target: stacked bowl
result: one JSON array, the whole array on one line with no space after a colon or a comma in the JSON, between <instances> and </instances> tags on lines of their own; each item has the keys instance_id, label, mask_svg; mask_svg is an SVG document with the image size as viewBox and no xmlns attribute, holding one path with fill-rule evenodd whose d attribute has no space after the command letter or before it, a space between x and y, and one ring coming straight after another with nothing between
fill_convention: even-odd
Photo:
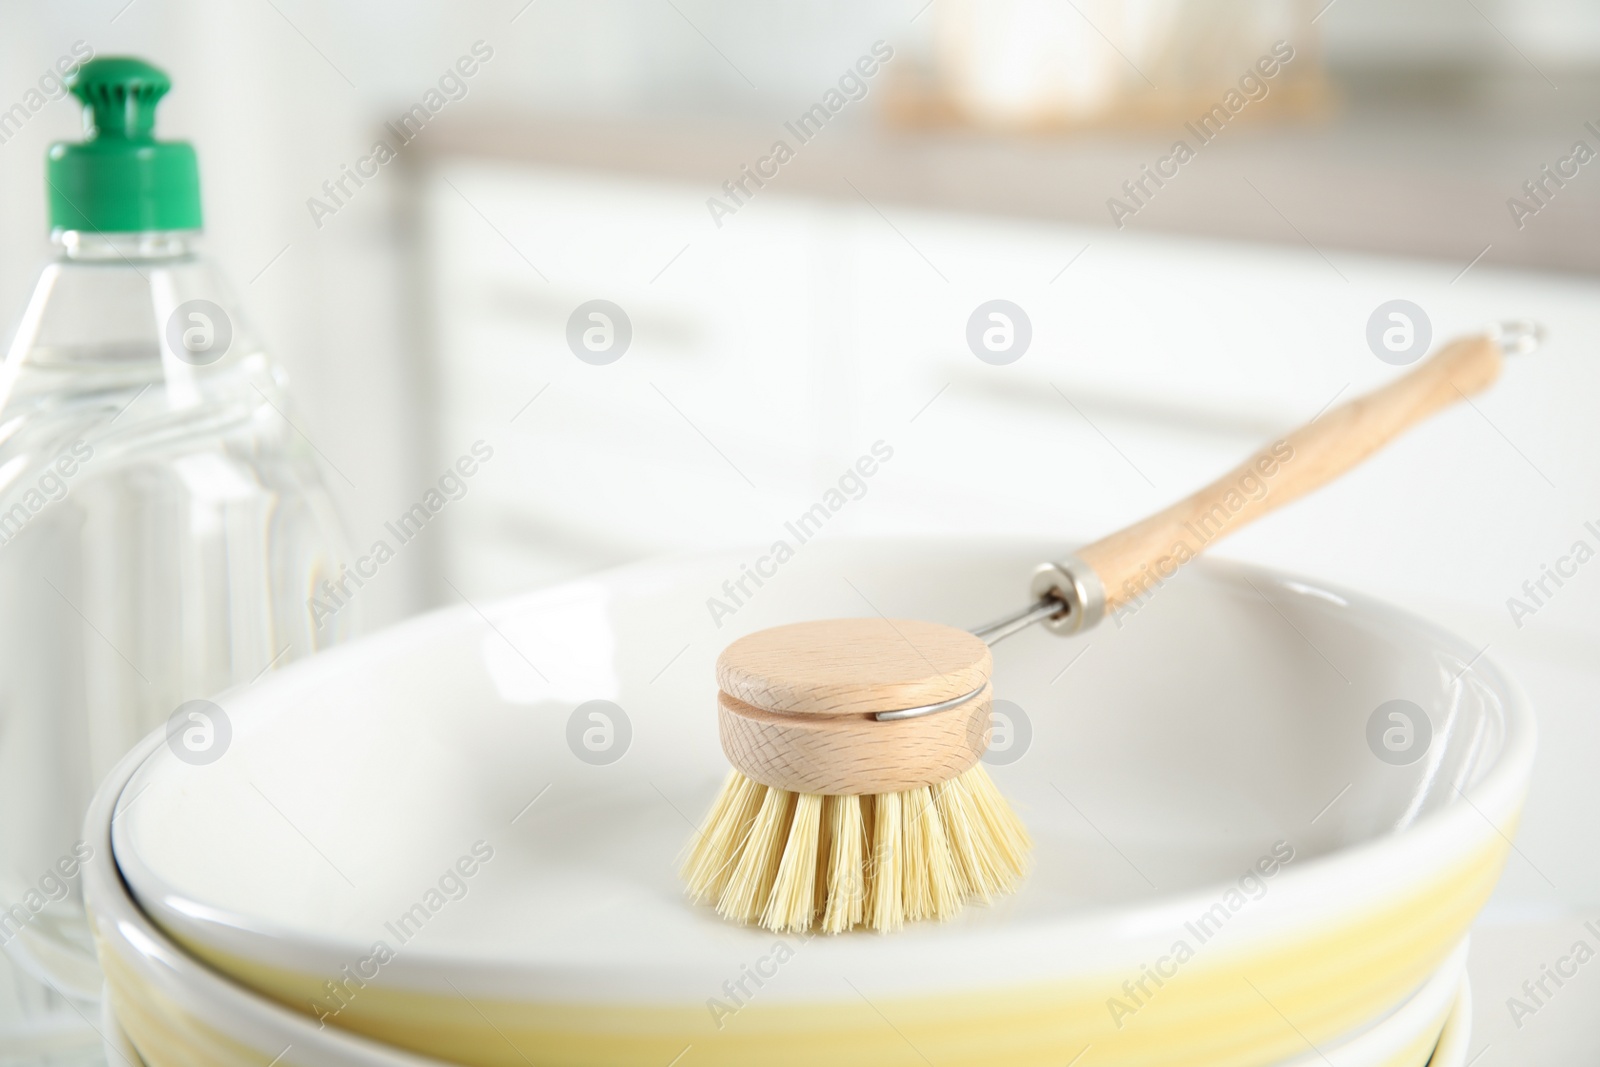
<instances>
[{"instance_id":1,"label":"stacked bowl","mask_svg":"<svg viewBox=\"0 0 1600 1067\"><path fill-rule=\"evenodd\" d=\"M1465 1062L1467 932L1504 863L1533 762L1533 721L1518 691L1468 645L1420 620L1361 596L1245 566L1197 561L1134 614L1072 640L1029 631L995 648L996 727L988 769L1034 834L1034 869L1018 895L895 934L783 935L730 925L683 898L675 862L727 771L716 736L714 657L735 636L787 621L875 613L969 626L1012 608L1029 571L1054 546L1008 542L812 542L734 599L749 554L643 564L480 608L465 604L309 660L215 699L203 756L178 733L148 738L103 785L87 829L103 847L85 877L112 1011L131 1049L150 1067L195 1064L751 1065L1315 1065L1404 1067Z\"/></svg>"}]
</instances>

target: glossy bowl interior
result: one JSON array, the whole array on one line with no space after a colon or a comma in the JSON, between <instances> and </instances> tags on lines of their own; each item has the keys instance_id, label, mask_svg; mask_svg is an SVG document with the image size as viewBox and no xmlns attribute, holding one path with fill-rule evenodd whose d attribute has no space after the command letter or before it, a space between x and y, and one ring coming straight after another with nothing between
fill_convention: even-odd
<instances>
[{"instance_id":1,"label":"glossy bowl interior","mask_svg":"<svg viewBox=\"0 0 1600 1067\"><path fill-rule=\"evenodd\" d=\"M1122 1063L1275 1063L1393 1011L1442 966L1494 884L1526 786L1534 746L1531 716L1515 689L1466 643L1371 599L1263 570L1203 561L1187 567L1135 615L1073 640L1030 631L996 648L995 694L1005 715L991 771L1036 838L1035 870L1019 895L899 934L797 938L732 927L683 899L674 868L681 849L727 771L716 740L712 661L734 636L784 621L873 613L973 625L1015 606L1030 569L1052 546L1006 542L809 543L758 586L744 576L761 552L645 564L491 605L444 611L312 659L219 699L233 736L221 759L197 767L158 747L129 783L113 833L116 858L139 904L178 942L242 982L339 1026L468 1063L514 1063L535 1048L552 1063L664 1063L692 1044L697 1063L1045 1063L1090 1044ZM1420 710L1428 737L1411 763L1381 759L1368 734L1375 711L1398 699Z\"/></svg>"}]
</instances>

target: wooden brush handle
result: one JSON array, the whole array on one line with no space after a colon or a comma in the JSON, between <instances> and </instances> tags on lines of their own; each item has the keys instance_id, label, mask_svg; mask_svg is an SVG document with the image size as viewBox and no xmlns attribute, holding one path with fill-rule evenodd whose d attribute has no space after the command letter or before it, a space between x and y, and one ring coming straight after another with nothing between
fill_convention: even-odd
<instances>
[{"instance_id":1,"label":"wooden brush handle","mask_svg":"<svg viewBox=\"0 0 1600 1067\"><path fill-rule=\"evenodd\" d=\"M717 662L719 727L724 753L745 776L764 785L801 793L856 794L897 792L948 780L975 764L987 747L992 692L987 682L993 663L986 643L975 635L934 623L873 618L800 622L747 635L727 646ZM1056 632L1072 633L1146 596L1214 541L1343 474L1417 422L1493 383L1501 370L1502 348L1487 335L1455 340L1407 375L1330 411L1268 446L1207 487L1164 510L1080 550L1074 559L1040 567L1032 588L1035 600L1053 594L1067 607L1043 622ZM917 717L879 721L876 714L946 701L969 694L973 697L952 708Z\"/></svg>"},{"instance_id":2,"label":"wooden brush handle","mask_svg":"<svg viewBox=\"0 0 1600 1067\"><path fill-rule=\"evenodd\" d=\"M1415 424L1494 383L1499 374L1503 359L1499 344L1485 334L1454 340L1411 372L1370 393L1339 406L1262 449L1228 473L1192 495L1131 526L1080 549L1076 557L1092 569L1104 586L1108 613L1148 594L1188 559L1222 537L1337 478Z\"/></svg>"}]
</instances>

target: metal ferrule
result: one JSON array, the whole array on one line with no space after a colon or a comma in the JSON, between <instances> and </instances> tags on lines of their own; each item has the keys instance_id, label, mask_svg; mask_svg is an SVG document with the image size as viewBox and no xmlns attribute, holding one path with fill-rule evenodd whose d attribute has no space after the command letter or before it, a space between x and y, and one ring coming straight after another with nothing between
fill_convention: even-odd
<instances>
[{"instance_id":1,"label":"metal ferrule","mask_svg":"<svg viewBox=\"0 0 1600 1067\"><path fill-rule=\"evenodd\" d=\"M1041 620L1047 628L1058 635L1070 635L1085 631L1102 621L1106 610L1106 592L1100 578L1089 565L1077 557L1069 556L1060 561L1042 564L1033 572L1029 593L1037 600L1054 599L1065 605L1065 610Z\"/></svg>"}]
</instances>

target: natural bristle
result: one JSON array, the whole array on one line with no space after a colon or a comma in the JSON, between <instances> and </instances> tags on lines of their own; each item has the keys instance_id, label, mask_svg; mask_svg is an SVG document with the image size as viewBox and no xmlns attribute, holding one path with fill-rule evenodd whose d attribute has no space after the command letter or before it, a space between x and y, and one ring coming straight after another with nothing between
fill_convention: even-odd
<instances>
[{"instance_id":1,"label":"natural bristle","mask_svg":"<svg viewBox=\"0 0 1600 1067\"><path fill-rule=\"evenodd\" d=\"M781 789L766 788L756 815L739 848L732 874L718 901L718 911L727 916L748 923L762 918L773 893L787 840L796 795Z\"/></svg>"},{"instance_id":2,"label":"natural bristle","mask_svg":"<svg viewBox=\"0 0 1600 1067\"><path fill-rule=\"evenodd\" d=\"M865 871L868 888L868 911L865 922L873 928L885 933L903 926L904 916L902 893L904 867L899 859L907 852L903 836L903 793L891 793L874 796L872 805L874 813L868 863Z\"/></svg>"},{"instance_id":3,"label":"natural bristle","mask_svg":"<svg viewBox=\"0 0 1600 1067\"><path fill-rule=\"evenodd\" d=\"M824 798L827 814L828 864L823 902L822 930L827 933L836 933L851 929L862 922L864 916L865 892L863 857L866 845L861 798L854 796L832 796Z\"/></svg>"},{"instance_id":4,"label":"natural bristle","mask_svg":"<svg viewBox=\"0 0 1600 1067\"><path fill-rule=\"evenodd\" d=\"M798 794L760 784L732 771L685 861L683 875L693 898L712 904L727 918L781 932L803 932L815 927L832 934L864 926L884 933L898 929L907 921L951 918L970 900L987 901L1016 887L1024 873L1031 844L1022 825L980 763L947 782L897 793L863 797Z\"/></svg>"},{"instance_id":5,"label":"natural bristle","mask_svg":"<svg viewBox=\"0 0 1600 1067\"><path fill-rule=\"evenodd\" d=\"M682 873L701 902L719 900L733 873L735 861L748 834L765 792L764 787L733 770L729 776L702 830L693 844Z\"/></svg>"},{"instance_id":6,"label":"natural bristle","mask_svg":"<svg viewBox=\"0 0 1600 1067\"><path fill-rule=\"evenodd\" d=\"M815 913L815 895L823 797L819 795L799 794L795 803L787 839L774 883L761 920L762 926L779 931L808 929Z\"/></svg>"}]
</instances>

